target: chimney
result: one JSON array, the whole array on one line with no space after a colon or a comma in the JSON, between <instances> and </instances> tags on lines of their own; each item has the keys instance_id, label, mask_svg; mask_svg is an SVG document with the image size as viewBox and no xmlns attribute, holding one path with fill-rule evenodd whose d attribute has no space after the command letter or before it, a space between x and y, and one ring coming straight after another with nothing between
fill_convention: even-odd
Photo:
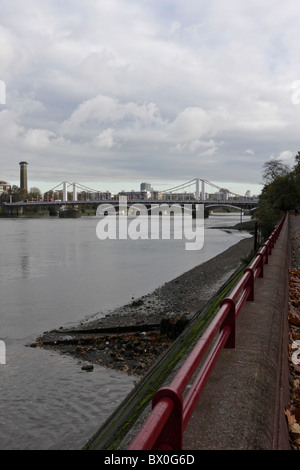
<instances>
[{"instance_id":1,"label":"chimney","mask_svg":"<svg viewBox=\"0 0 300 470\"><path fill-rule=\"evenodd\" d=\"M20 188L25 190L28 191L27 174L27 167L28 163L23 161L19 163L20 167Z\"/></svg>"}]
</instances>

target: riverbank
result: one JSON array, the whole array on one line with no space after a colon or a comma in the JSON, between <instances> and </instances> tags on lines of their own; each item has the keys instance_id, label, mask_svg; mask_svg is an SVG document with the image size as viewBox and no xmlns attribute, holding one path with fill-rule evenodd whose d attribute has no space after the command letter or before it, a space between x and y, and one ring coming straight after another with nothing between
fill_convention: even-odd
<instances>
[{"instance_id":1,"label":"riverbank","mask_svg":"<svg viewBox=\"0 0 300 470\"><path fill-rule=\"evenodd\" d=\"M243 259L247 258L253 249L253 237L247 237L217 256L185 273L160 287L153 292L138 299L132 299L131 303L111 311L103 317L99 314L91 320L82 322L76 327L69 329L61 328L44 333L35 340L30 346L54 350L61 354L70 355L77 359L83 369L91 371L95 365L99 365L139 376L143 376L180 333L191 317L204 306L238 267Z\"/></svg>"}]
</instances>

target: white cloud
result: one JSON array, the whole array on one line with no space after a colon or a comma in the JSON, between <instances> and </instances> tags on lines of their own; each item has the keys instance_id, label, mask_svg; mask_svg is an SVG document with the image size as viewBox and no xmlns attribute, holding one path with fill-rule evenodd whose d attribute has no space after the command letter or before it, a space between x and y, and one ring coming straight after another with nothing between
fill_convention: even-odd
<instances>
[{"instance_id":1,"label":"white cloud","mask_svg":"<svg viewBox=\"0 0 300 470\"><path fill-rule=\"evenodd\" d=\"M218 147L213 147L209 149L200 153L201 156L209 157L213 156L217 151L218 149Z\"/></svg>"},{"instance_id":2,"label":"white cloud","mask_svg":"<svg viewBox=\"0 0 300 470\"><path fill-rule=\"evenodd\" d=\"M80 104L66 121L62 123L61 128L62 135L82 141L88 141L94 138L96 146L111 148L114 146L114 142L113 135L121 142L141 140L141 137L146 138L146 134L153 136L153 128L164 125L156 105L152 103L145 103L141 104L132 102L120 103L117 99L107 96L99 95ZM106 126L114 126L108 128Z\"/></svg>"},{"instance_id":3,"label":"white cloud","mask_svg":"<svg viewBox=\"0 0 300 470\"><path fill-rule=\"evenodd\" d=\"M1 69L3 76L8 74L11 68L15 66L16 64L15 58L16 54L16 42L12 31L0 25L0 39L1 61Z\"/></svg>"},{"instance_id":4,"label":"white cloud","mask_svg":"<svg viewBox=\"0 0 300 470\"><path fill-rule=\"evenodd\" d=\"M291 87L292 92L291 99L292 103L296 105L299 105L300 103L300 80L296 80L292 82Z\"/></svg>"},{"instance_id":5,"label":"white cloud","mask_svg":"<svg viewBox=\"0 0 300 470\"><path fill-rule=\"evenodd\" d=\"M206 111L201 108L189 107L191 108L187 108L178 114L174 121L170 126L169 133L170 131L170 138L175 140L184 141L188 140L188 141L200 138L206 135L211 132L213 127L213 123L211 118L207 111Z\"/></svg>"},{"instance_id":6,"label":"white cloud","mask_svg":"<svg viewBox=\"0 0 300 470\"><path fill-rule=\"evenodd\" d=\"M105 148L111 148L115 145L114 138L114 133L113 129L109 128L110 129L107 129L102 132L95 138L94 143L96 147Z\"/></svg>"},{"instance_id":7,"label":"white cloud","mask_svg":"<svg viewBox=\"0 0 300 470\"><path fill-rule=\"evenodd\" d=\"M180 30L181 28L181 23L178 21L173 21L170 28L170 33L172 34Z\"/></svg>"},{"instance_id":8,"label":"white cloud","mask_svg":"<svg viewBox=\"0 0 300 470\"><path fill-rule=\"evenodd\" d=\"M9 153L12 153L15 144L24 132L24 127L20 125L16 122L15 117L11 112L7 110L0 111L0 140L2 149L6 149ZM2 166L6 166L5 165L4 155L3 154ZM7 153L6 156L7 159Z\"/></svg>"},{"instance_id":9,"label":"white cloud","mask_svg":"<svg viewBox=\"0 0 300 470\"><path fill-rule=\"evenodd\" d=\"M29 129L24 136L24 141L25 145L26 145L33 148L34 149L41 150L47 148L49 148L51 144L57 137L54 133L48 130L42 129Z\"/></svg>"},{"instance_id":10,"label":"white cloud","mask_svg":"<svg viewBox=\"0 0 300 470\"><path fill-rule=\"evenodd\" d=\"M292 151L286 150L282 152L279 155L278 159L281 160L291 160L294 156L295 158L295 154Z\"/></svg>"}]
</instances>

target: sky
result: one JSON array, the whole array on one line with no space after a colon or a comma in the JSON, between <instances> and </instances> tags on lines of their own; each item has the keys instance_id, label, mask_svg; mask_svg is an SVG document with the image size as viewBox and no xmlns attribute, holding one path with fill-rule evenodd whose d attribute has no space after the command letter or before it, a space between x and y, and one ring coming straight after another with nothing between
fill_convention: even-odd
<instances>
[{"instance_id":1,"label":"sky","mask_svg":"<svg viewBox=\"0 0 300 470\"><path fill-rule=\"evenodd\" d=\"M28 161L29 186L38 186L46 190L63 181L84 183L98 190L139 189L140 182L149 181L155 189L164 189L199 177L240 193L250 189L255 194L261 190L263 165L271 159L280 159L292 168L295 156L300 149L299 134L300 104L300 65L299 42L300 4L297 0L210 0L25 0L0 0L0 179L19 184L19 161Z\"/></svg>"}]
</instances>

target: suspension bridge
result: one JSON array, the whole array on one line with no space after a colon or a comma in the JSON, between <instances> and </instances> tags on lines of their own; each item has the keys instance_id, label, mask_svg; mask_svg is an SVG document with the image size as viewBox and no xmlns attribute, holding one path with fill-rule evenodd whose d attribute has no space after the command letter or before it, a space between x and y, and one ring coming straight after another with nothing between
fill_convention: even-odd
<instances>
[{"instance_id":1,"label":"suspension bridge","mask_svg":"<svg viewBox=\"0 0 300 470\"><path fill-rule=\"evenodd\" d=\"M46 191L39 200L27 200L16 202L3 203L4 208L9 209L25 207L58 206L73 206L88 205L97 206L104 203L118 206L120 196L126 196L129 203L132 202L142 201L144 205L160 204L164 202L183 205L189 202L193 204L204 204L206 210L211 210L215 207L239 208L245 210L254 210L257 206L258 202L258 198L252 198L246 195L241 195L201 178L195 178L191 180L170 188L162 190L142 191L120 192L115 196L108 191L104 191L86 186L80 183L74 182L72 183L65 181Z\"/></svg>"}]
</instances>

